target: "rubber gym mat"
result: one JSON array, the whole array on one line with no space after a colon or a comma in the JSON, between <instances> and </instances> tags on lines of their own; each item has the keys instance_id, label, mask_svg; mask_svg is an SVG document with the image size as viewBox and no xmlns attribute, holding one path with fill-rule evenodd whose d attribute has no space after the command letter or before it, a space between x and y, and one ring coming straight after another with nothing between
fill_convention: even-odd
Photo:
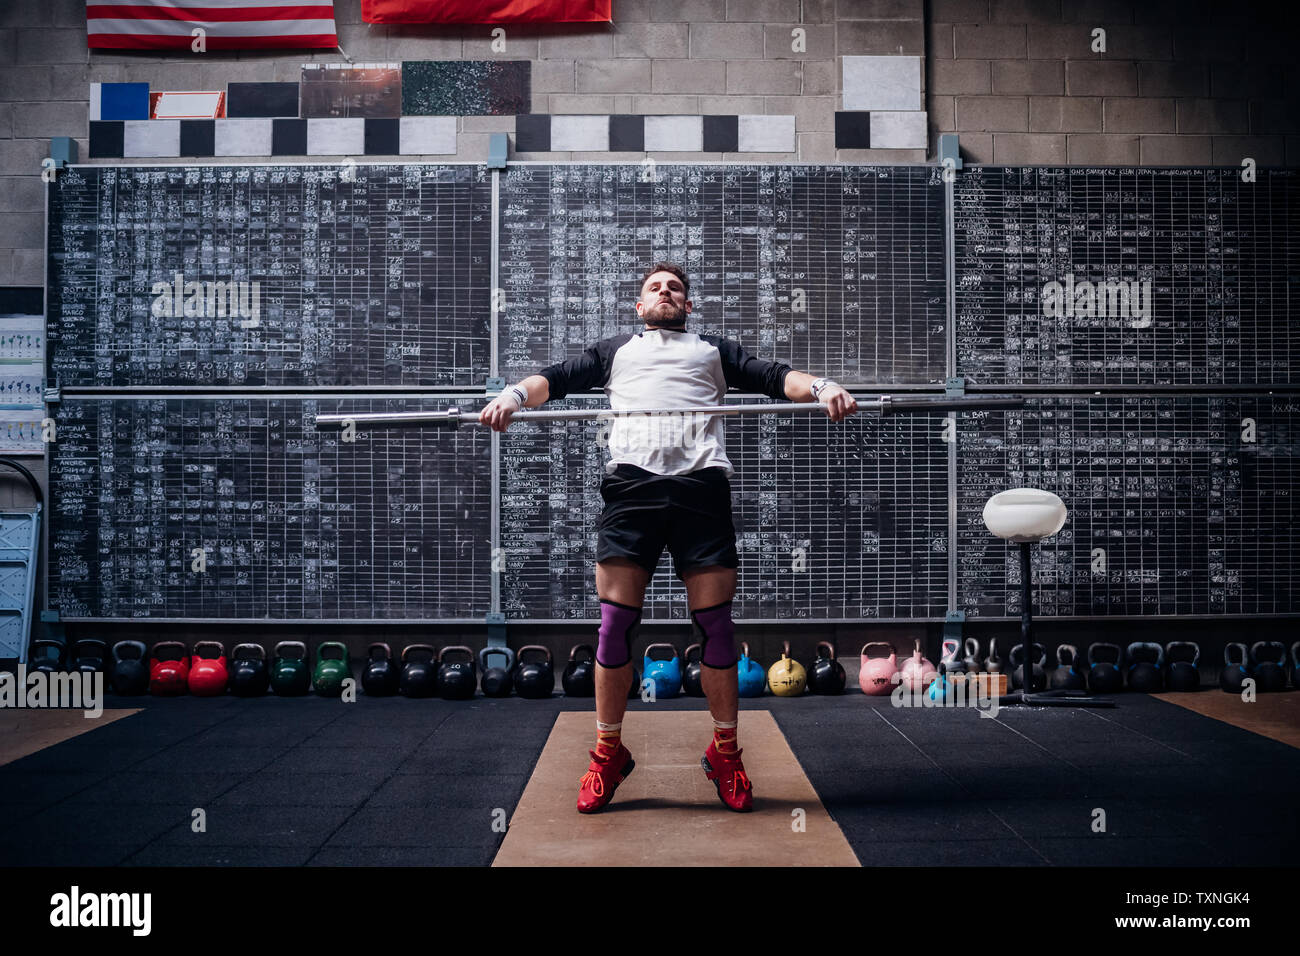
<instances>
[{"instance_id":1,"label":"rubber gym mat","mask_svg":"<svg viewBox=\"0 0 1300 956\"><path fill-rule=\"evenodd\" d=\"M72 738L100 728L119 719L138 713L138 709L106 709L97 717L89 720L82 710L62 709L7 709L0 712L0 766L11 762Z\"/></svg>"},{"instance_id":2,"label":"rubber gym mat","mask_svg":"<svg viewBox=\"0 0 1300 956\"><path fill-rule=\"evenodd\" d=\"M1296 748L1300 748L1300 692L1264 693L1258 694L1253 702L1244 702L1238 694L1229 694L1215 688L1191 693L1165 693L1152 696L1242 729L1273 739Z\"/></svg>"},{"instance_id":3,"label":"rubber gym mat","mask_svg":"<svg viewBox=\"0 0 1300 956\"><path fill-rule=\"evenodd\" d=\"M604 811L580 815L575 808L579 784L589 762L588 752L594 745L593 715L589 711L560 713L515 811L493 866L858 866L857 856L824 807L769 711L746 711L740 726L745 765L755 789L754 812L743 814L726 809L699 764L713 732L708 711L645 712L630 710L624 720L623 739L637 765Z\"/></svg>"}]
</instances>

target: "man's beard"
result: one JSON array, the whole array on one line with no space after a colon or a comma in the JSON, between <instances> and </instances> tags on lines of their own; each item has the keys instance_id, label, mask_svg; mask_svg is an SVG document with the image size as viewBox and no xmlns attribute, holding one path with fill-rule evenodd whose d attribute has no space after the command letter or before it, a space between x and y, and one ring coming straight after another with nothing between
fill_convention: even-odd
<instances>
[{"instance_id":1,"label":"man's beard","mask_svg":"<svg viewBox=\"0 0 1300 956\"><path fill-rule=\"evenodd\" d=\"M652 306L645 316L645 323L648 327L672 330L684 330L686 315L685 309L677 306L670 302L664 301Z\"/></svg>"}]
</instances>

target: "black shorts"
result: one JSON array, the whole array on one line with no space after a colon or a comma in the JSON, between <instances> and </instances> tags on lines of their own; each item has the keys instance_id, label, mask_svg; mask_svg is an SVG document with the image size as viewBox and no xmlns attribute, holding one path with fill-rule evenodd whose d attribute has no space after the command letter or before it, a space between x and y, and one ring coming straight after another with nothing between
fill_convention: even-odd
<instances>
[{"instance_id":1,"label":"black shorts","mask_svg":"<svg viewBox=\"0 0 1300 956\"><path fill-rule=\"evenodd\" d=\"M605 504L598 527L597 562L618 556L630 559L653 575L665 547L669 549L678 578L692 569L714 565L738 568L729 480L723 467L706 468L684 475L657 475L629 464L621 464L601 481L600 491Z\"/></svg>"}]
</instances>

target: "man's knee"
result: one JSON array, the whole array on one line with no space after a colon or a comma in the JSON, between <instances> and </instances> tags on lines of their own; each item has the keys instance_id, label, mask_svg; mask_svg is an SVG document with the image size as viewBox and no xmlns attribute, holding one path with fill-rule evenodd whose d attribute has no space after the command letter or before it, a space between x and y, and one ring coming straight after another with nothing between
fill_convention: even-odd
<instances>
[{"instance_id":1,"label":"man's knee","mask_svg":"<svg viewBox=\"0 0 1300 956\"><path fill-rule=\"evenodd\" d=\"M599 629L596 656L597 663L606 668L617 668L626 665L630 661L632 643L636 637L643 609L625 605L612 601L601 599L601 623Z\"/></svg>"},{"instance_id":2,"label":"man's knee","mask_svg":"<svg viewBox=\"0 0 1300 956\"><path fill-rule=\"evenodd\" d=\"M700 636L702 646L701 661L705 666L721 669L725 669L736 665L738 658L736 652L734 636L734 624L732 620L732 601L728 601L714 606L691 611L691 618Z\"/></svg>"}]
</instances>

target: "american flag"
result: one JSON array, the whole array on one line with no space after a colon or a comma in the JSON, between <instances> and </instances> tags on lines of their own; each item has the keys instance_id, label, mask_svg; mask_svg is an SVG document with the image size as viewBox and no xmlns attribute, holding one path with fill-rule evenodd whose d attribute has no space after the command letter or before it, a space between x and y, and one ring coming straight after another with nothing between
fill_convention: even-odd
<instances>
[{"instance_id":1,"label":"american flag","mask_svg":"<svg viewBox=\"0 0 1300 956\"><path fill-rule=\"evenodd\" d=\"M202 28L207 50L274 48L334 48L338 45L332 0L141 0L87 0L88 47L116 49L192 49L195 28Z\"/></svg>"}]
</instances>

